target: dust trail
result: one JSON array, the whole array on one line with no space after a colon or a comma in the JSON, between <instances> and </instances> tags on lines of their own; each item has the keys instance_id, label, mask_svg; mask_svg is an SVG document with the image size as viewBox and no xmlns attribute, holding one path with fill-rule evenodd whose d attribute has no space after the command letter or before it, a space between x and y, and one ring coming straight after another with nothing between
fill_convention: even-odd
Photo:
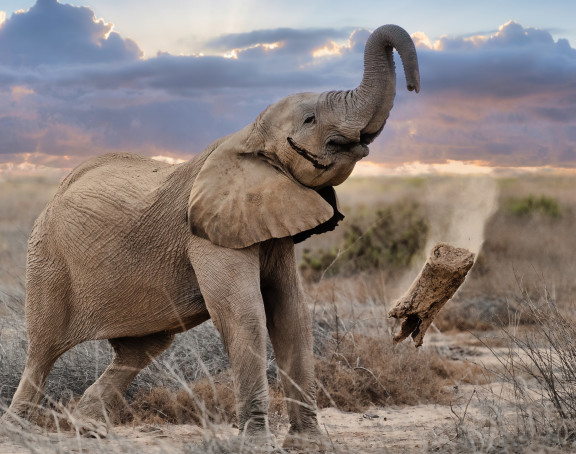
<instances>
[{"instance_id":1,"label":"dust trail","mask_svg":"<svg viewBox=\"0 0 576 454\"><path fill-rule=\"evenodd\" d=\"M484 240L484 228L486 223L498 207L498 185L495 179L489 176L467 176L465 177L434 177L427 182L428 189L421 203L426 208L429 225L429 231L422 258L416 261L409 270L392 287L390 295L396 298L404 293L418 274L432 247L439 242L445 242L457 247L466 248L477 255L480 251Z\"/></svg>"},{"instance_id":2,"label":"dust trail","mask_svg":"<svg viewBox=\"0 0 576 454\"><path fill-rule=\"evenodd\" d=\"M437 242L442 241L457 247L463 247L477 254L480 250L484 239L484 228L487 221L497 208L498 186L494 178L487 176L473 176L462 178L448 178L446 183L441 183L427 192L426 206L429 210L430 229L427 241L426 252Z\"/></svg>"}]
</instances>

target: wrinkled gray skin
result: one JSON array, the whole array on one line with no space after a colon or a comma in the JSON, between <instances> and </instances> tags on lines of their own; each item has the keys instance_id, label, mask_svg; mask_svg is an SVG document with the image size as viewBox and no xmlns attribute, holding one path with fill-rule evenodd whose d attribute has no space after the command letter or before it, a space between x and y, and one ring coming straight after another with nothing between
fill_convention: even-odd
<instances>
[{"instance_id":1,"label":"wrinkled gray skin","mask_svg":"<svg viewBox=\"0 0 576 454\"><path fill-rule=\"evenodd\" d=\"M265 369L265 340L267 331L272 341L288 404L290 431L283 445L307 447L323 444L316 416L311 317L304 302L294 254L293 235L328 221L335 211L315 190L340 184L349 176L356 162L368 154L367 145L381 132L396 95L392 46L402 55L409 90L419 90L419 76L415 48L407 32L396 26L382 26L371 35L365 50L365 73L361 84L356 90L290 96L265 110L251 126L216 142L190 162L172 166L135 155L115 154L94 158L77 167L62 183L54 198L37 220L28 244L26 317L29 342L28 357L23 376L4 421L12 415L23 417L41 398L45 380L58 356L86 340L109 339L116 355L107 370L83 395L73 416L86 433L107 434L106 417L137 373L170 345L175 335L212 318L227 348L233 371L239 428L250 438L266 436L269 400Z\"/></svg>"}]
</instances>

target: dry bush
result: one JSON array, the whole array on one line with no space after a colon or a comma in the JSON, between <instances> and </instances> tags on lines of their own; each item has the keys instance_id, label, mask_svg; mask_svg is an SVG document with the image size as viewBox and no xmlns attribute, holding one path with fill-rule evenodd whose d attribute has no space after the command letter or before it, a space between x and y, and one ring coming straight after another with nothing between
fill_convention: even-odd
<instances>
[{"instance_id":1,"label":"dry bush","mask_svg":"<svg viewBox=\"0 0 576 454\"><path fill-rule=\"evenodd\" d=\"M513 329L503 329L510 340L510 347L507 357L499 358L504 369L501 376L504 381L513 385L522 419L530 424L537 431L549 430L552 420L560 420L562 425L554 424L557 430L576 440L576 328L574 319L562 312L554 302L546 298L536 302L524 293L525 310L530 313L535 322L531 330L523 330L519 332Z\"/></svg>"},{"instance_id":2,"label":"dry bush","mask_svg":"<svg viewBox=\"0 0 576 454\"><path fill-rule=\"evenodd\" d=\"M210 424L230 423L235 424L236 420L233 384L231 375L228 371L217 376L203 379L179 389L159 388L154 388L137 392L133 400L124 406L116 419L120 423L139 423L156 424L161 423L205 425ZM270 385L270 407L269 412L272 418L278 419L286 411L283 396L277 382L273 381Z\"/></svg>"},{"instance_id":3,"label":"dry bush","mask_svg":"<svg viewBox=\"0 0 576 454\"><path fill-rule=\"evenodd\" d=\"M207 422L220 423L233 421L235 409L232 381L229 373L224 373L217 376L190 383L187 387L175 390L159 387L137 392L130 404L124 408L119 417L119 422L123 423L130 422L139 422L153 424L157 423L190 424L202 425Z\"/></svg>"},{"instance_id":4,"label":"dry bush","mask_svg":"<svg viewBox=\"0 0 576 454\"><path fill-rule=\"evenodd\" d=\"M432 350L419 350L409 342L393 345L391 336L376 338L360 335L353 336L349 334L338 338L335 334L332 352L316 359L316 376L319 384L318 403L319 408L334 406L342 410L358 412L363 411L372 406L399 405L414 405L422 403L448 404L453 395L453 386L462 383L476 382L479 370L478 366L464 364L444 358Z\"/></svg>"},{"instance_id":5,"label":"dry bush","mask_svg":"<svg viewBox=\"0 0 576 454\"><path fill-rule=\"evenodd\" d=\"M506 349L493 348L489 343L484 343L500 364L490 371L499 380L499 384L490 386L480 401L490 424L461 415L455 417L455 436L448 445L444 445L438 450L445 452L509 453L526 452L576 452L576 326L573 313L562 310L545 291L535 301L528 291L522 291L522 311L528 314L533 323L527 328L515 324L502 328L502 334L508 340Z\"/></svg>"},{"instance_id":6,"label":"dry bush","mask_svg":"<svg viewBox=\"0 0 576 454\"><path fill-rule=\"evenodd\" d=\"M320 408L334 406L345 411L364 411L372 406L430 403L447 404L452 397L454 386L463 383L475 383L480 375L476 367L442 357L433 350L417 350L409 342L394 346L390 334L375 338L342 330L342 326L351 324L339 318L340 331L330 333L331 326L325 321L315 327L317 340L316 374L318 386L318 404ZM164 423L201 425L235 421L235 408L231 375L227 369L221 373L209 373L204 378L191 382L185 382L182 374L175 371L183 369L176 358L187 356L181 344L168 358L159 358L163 365L157 363L154 383L141 378L136 382L115 419L119 424L159 424ZM79 396L90 380L77 387L84 378L77 372L81 366L87 367L87 361L81 361L66 371L57 370L52 378L64 391L57 402L51 400L52 391L34 421L49 430L67 430L72 429L64 418L57 416L71 413ZM276 374L269 373L271 402L270 413L272 422L286 421L284 396ZM177 375L171 382L157 373L163 366ZM275 368L272 360L269 368ZM144 377L152 373L146 370Z\"/></svg>"},{"instance_id":7,"label":"dry bush","mask_svg":"<svg viewBox=\"0 0 576 454\"><path fill-rule=\"evenodd\" d=\"M395 274L407 268L421 251L425 244L428 230L428 224L421 206L416 201L405 199L390 205L379 206L374 215L369 218L369 225L364 225L366 219L357 219L349 221L343 229L343 240L341 244L335 245L328 249L304 249L300 269L305 279L311 281L317 281L326 276L348 276L367 271L384 270L390 274Z\"/></svg>"},{"instance_id":8,"label":"dry bush","mask_svg":"<svg viewBox=\"0 0 576 454\"><path fill-rule=\"evenodd\" d=\"M452 398L452 388L455 384L476 382L479 370L477 366L465 365L459 362L446 359L431 351L422 352L409 345L403 344L393 347L390 335L383 339L375 339L370 337L346 335L342 338L333 335L323 342L327 351L316 358L316 375L318 386L318 408L333 406L345 411L361 412L372 406L430 403L446 404ZM150 424L169 423L178 424L235 423L235 407L231 374L228 372L202 379L179 388L156 387L139 391L122 409L117 419L118 423L145 423ZM283 392L277 378L269 378L271 421L287 421Z\"/></svg>"},{"instance_id":9,"label":"dry bush","mask_svg":"<svg viewBox=\"0 0 576 454\"><path fill-rule=\"evenodd\" d=\"M229 368L229 362L219 335L211 322L206 323L178 336L169 350L138 375L127 391L127 395L130 400L139 390L157 387L178 388L184 383L197 380L208 375L217 375ZM77 346L58 359L47 381L46 387L47 403L52 401L65 405L72 399L81 395L101 374L112 360L113 352L107 341L90 341ZM0 408L8 404L17 387L25 364L27 343L25 336L23 319L18 315L0 320L0 380Z\"/></svg>"}]
</instances>

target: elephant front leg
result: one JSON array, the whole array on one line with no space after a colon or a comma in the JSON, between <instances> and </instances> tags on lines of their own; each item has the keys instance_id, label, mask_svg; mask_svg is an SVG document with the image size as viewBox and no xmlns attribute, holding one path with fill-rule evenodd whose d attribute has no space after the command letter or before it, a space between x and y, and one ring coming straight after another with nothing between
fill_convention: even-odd
<instances>
[{"instance_id":1,"label":"elephant front leg","mask_svg":"<svg viewBox=\"0 0 576 454\"><path fill-rule=\"evenodd\" d=\"M320 429L317 419L316 394L314 367L312 325L308 308L303 304L293 300L289 302L281 295L277 294L275 299L276 303L269 312L268 327L285 396L290 424L290 428L282 447L306 450L321 450L329 447L325 436Z\"/></svg>"},{"instance_id":2,"label":"elephant front leg","mask_svg":"<svg viewBox=\"0 0 576 454\"><path fill-rule=\"evenodd\" d=\"M266 333L263 309L261 317L241 316L232 320L220 317L214 317L215 325L221 334L230 358L233 375L237 415L237 422L240 432L251 438L253 437L268 436L269 391L266 376L266 348L265 339Z\"/></svg>"},{"instance_id":3,"label":"elephant front leg","mask_svg":"<svg viewBox=\"0 0 576 454\"><path fill-rule=\"evenodd\" d=\"M261 444L271 443L268 425L269 393L266 375L266 316L260 288L260 278L257 246L240 250L236 250L219 247L199 238L195 238L190 249L190 258L207 308L213 321L223 340L232 366L237 414L237 421L242 437L246 437L248 442Z\"/></svg>"},{"instance_id":4,"label":"elephant front leg","mask_svg":"<svg viewBox=\"0 0 576 454\"><path fill-rule=\"evenodd\" d=\"M276 246L269 255L265 278L262 289L266 311L268 329L274 350L277 364L286 399L290 428L283 445L286 448L295 448L305 450L321 450L329 448L329 443L319 426L317 420L316 391L314 367L312 324L311 314L304 300L293 251L293 244L289 240L276 240Z\"/></svg>"}]
</instances>

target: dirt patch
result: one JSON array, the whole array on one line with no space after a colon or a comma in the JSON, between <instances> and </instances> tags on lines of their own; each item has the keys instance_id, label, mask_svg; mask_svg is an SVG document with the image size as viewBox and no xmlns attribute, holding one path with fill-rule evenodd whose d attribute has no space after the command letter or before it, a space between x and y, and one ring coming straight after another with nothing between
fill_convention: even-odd
<instances>
[{"instance_id":1,"label":"dirt patch","mask_svg":"<svg viewBox=\"0 0 576 454\"><path fill-rule=\"evenodd\" d=\"M417 405L413 406L372 409L364 413L355 413L343 412L333 408L322 409L319 413L319 423L329 436L333 446L332 452L341 453L378 453L382 452L399 453L421 451L432 445L448 442L451 429L454 425L450 407L435 405ZM92 453L133 452L150 453L173 452L201 452L205 447L206 439L216 438L225 441L234 437L239 432L229 424L215 425L208 429L186 424L182 425L163 424L165 425L144 425L116 427L108 439L100 440L77 437L73 431L58 433L53 432L23 437L18 441L9 441L7 437L0 437L0 454L16 454L34 452L73 452ZM281 424L271 428L281 444L288 429L287 424Z\"/></svg>"}]
</instances>

